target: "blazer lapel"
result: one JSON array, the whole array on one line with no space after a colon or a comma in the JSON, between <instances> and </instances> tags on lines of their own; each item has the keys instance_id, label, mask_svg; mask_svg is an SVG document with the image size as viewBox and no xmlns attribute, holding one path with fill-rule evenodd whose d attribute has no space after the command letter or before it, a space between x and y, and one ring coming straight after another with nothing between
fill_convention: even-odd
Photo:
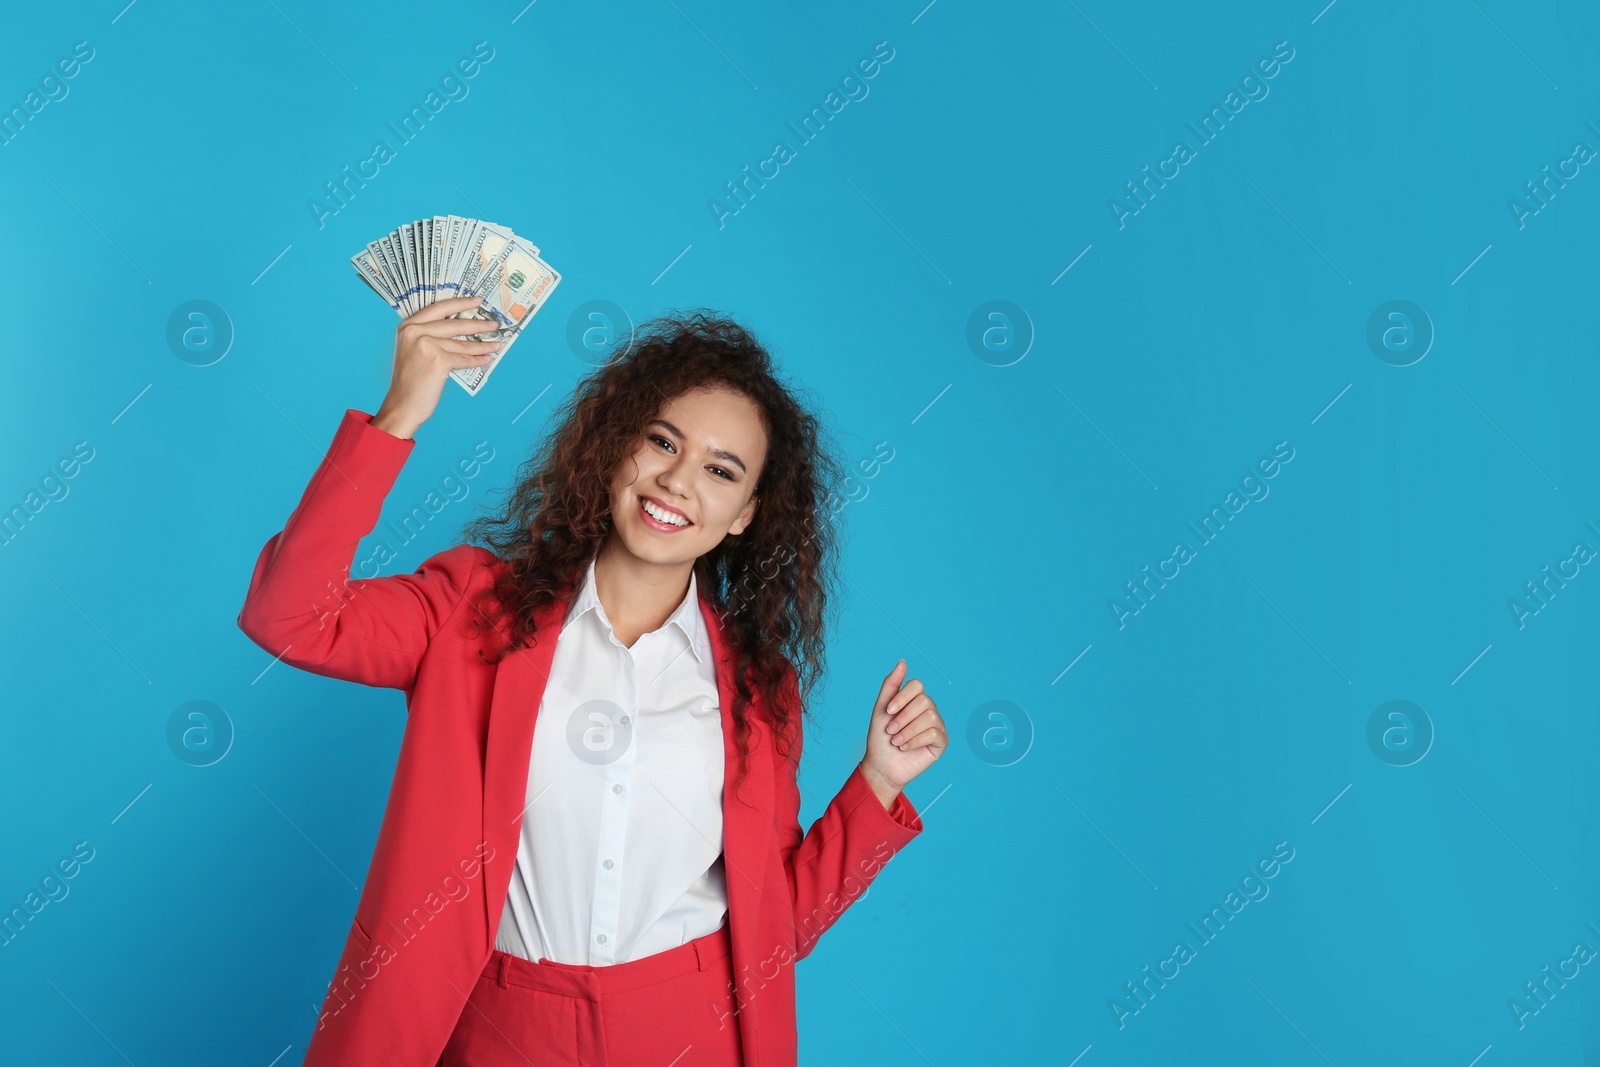
<instances>
[{"instance_id":1,"label":"blazer lapel","mask_svg":"<svg viewBox=\"0 0 1600 1067\"><path fill-rule=\"evenodd\" d=\"M750 714L749 759L744 782L736 790L735 777L739 764L732 709L734 701L734 655L718 614L703 595L701 606L713 647L724 736L725 766L723 797L723 848L729 915L730 969L734 977L736 1016L744 1062L750 1067L761 1067L760 1025L750 1000L755 995L744 978L755 971L758 991L781 940L779 934L766 924L761 898L776 831L772 817L775 804L773 757L765 724L758 715ZM779 884L774 891L786 895L788 886ZM758 710L754 701L746 714Z\"/></svg>"},{"instance_id":2,"label":"blazer lapel","mask_svg":"<svg viewBox=\"0 0 1600 1067\"><path fill-rule=\"evenodd\" d=\"M501 660L496 670L487 732L483 789L483 835L491 849L489 865L495 876L486 878L486 915L489 944L484 951L491 948L503 910L518 849L536 717L547 683L560 628L570 597L551 601L536 617L536 630L531 647L516 650Z\"/></svg>"},{"instance_id":3,"label":"blazer lapel","mask_svg":"<svg viewBox=\"0 0 1600 1067\"><path fill-rule=\"evenodd\" d=\"M764 723L753 714L757 706L755 702L746 710L752 721L749 758L744 781L735 791L735 780L739 765L733 715L735 659L731 644L711 603L702 595L700 604L713 648L723 728L725 763L723 802L723 844L730 913L739 914L738 905L748 901L748 913L753 915L763 886L766 856L775 832L772 819L773 784L771 755Z\"/></svg>"}]
</instances>

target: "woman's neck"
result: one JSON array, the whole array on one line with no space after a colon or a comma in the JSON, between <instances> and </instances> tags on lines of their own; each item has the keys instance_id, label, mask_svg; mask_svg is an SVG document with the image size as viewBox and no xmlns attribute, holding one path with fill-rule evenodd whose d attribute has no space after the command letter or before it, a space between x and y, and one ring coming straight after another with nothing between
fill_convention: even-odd
<instances>
[{"instance_id":1,"label":"woman's neck","mask_svg":"<svg viewBox=\"0 0 1600 1067\"><path fill-rule=\"evenodd\" d=\"M659 629L682 602L687 592L694 561L670 564L660 564L643 560L629 552L615 537L609 537L598 551L595 568L596 591L618 641L630 648L642 634Z\"/></svg>"}]
</instances>

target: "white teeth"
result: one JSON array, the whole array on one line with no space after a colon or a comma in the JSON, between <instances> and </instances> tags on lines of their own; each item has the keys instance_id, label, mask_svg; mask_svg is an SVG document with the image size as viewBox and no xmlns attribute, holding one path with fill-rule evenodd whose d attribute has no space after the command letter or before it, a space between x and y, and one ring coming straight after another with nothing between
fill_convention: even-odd
<instances>
[{"instance_id":1,"label":"white teeth","mask_svg":"<svg viewBox=\"0 0 1600 1067\"><path fill-rule=\"evenodd\" d=\"M662 522L677 526L684 526L688 524L686 520L666 512L646 500L642 500L643 507L651 516Z\"/></svg>"}]
</instances>

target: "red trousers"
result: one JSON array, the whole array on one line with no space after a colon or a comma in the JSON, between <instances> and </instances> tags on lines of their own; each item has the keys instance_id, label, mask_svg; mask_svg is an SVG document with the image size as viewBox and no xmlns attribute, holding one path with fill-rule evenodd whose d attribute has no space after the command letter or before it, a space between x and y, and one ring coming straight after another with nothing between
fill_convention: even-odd
<instances>
[{"instance_id":1,"label":"red trousers","mask_svg":"<svg viewBox=\"0 0 1600 1067\"><path fill-rule=\"evenodd\" d=\"M437 1067L592 1067L743 1067L735 1007L727 921L719 930L669 950L618 964L594 967L541 960L537 964L495 949L472 991Z\"/></svg>"}]
</instances>

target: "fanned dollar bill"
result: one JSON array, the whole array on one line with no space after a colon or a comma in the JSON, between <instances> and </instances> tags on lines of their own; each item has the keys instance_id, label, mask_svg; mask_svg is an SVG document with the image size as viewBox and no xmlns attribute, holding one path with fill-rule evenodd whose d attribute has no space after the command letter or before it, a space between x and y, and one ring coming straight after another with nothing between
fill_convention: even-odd
<instances>
[{"instance_id":1,"label":"fanned dollar bill","mask_svg":"<svg viewBox=\"0 0 1600 1067\"><path fill-rule=\"evenodd\" d=\"M434 301L464 296L481 296L486 304L452 316L483 321L463 337L473 340L503 340L506 347L484 366L452 370L451 376L474 397L560 281L560 274L541 259L537 247L508 228L479 220L450 215L416 220L372 242L350 259L359 276L404 319Z\"/></svg>"}]
</instances>

